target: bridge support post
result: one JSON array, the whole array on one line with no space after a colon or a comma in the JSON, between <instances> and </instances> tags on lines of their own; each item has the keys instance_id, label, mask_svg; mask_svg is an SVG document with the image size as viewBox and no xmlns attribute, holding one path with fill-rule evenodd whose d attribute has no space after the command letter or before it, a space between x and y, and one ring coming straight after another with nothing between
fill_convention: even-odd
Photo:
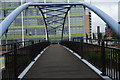
<instances>
[{"instance_id":1,"label":"bridge support post","mask_svg":"<svg viewBox=\"0 0 120 80\"><path fill-rule=\"evenodd\" d=\"M16 43L12 46L14 46L13 50L14 48L14 79L17 80L17 45Z\"/></svg>"},{"instance_id":2,"label":"bridge support post","mask_svg":"<svg viewBox=\"0 0 120 80\"><path fill-rule=\"evenodd\" d=\"M83 38L81 38L80 45L80 51L81 57L83 60Z\"/></svg>"},{"instance_id":3,"label":"bridge support post","mask_svg":"<svg viewBox=\"0 0 120 80\"><path fill-rule=\"evenodd\" d=\"M105 45L104 40L102 40L101 53L102 65L102 75L105 76L106 74L106 58L105 49Z\"/></svg>"}]
</instances>

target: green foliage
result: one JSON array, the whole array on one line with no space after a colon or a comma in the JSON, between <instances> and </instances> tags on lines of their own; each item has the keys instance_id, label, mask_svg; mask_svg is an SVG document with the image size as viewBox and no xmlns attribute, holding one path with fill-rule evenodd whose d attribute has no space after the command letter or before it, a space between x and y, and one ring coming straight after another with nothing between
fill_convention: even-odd
<instances>
[{"instance_id":1,"label":"green foliage","mask_svg":"<svg viewBox=\"0 0 120 80\"><path fill-rule=\"evenodd\" d=\"M120 39L120 38L117 34L113 32L112 34L112 38L115 39Z\"/></svg>"},{"instance_id":2,"label":"green foliage","mask_svg":"<svg viewBox=\"0 0 120 80\"><path fill-rule=\"evenodd\" d=\"M99 33L100 40L101 38L102 40L103 35L102 37L102 33Z\"/></svg>"}]
</instances>

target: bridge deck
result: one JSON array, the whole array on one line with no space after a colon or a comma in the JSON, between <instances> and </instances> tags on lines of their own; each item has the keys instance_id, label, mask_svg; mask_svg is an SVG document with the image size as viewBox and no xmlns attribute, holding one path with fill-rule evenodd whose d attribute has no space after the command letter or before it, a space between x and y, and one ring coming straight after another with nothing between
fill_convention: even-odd
<instances>
[{"instance_id":1,"label":"bridge deck","mask_svg":"<svg viewBox=\"0 0 120 80\"><path fill-rule=\"evenodd\" d=\"M87 66L70 52L64 48L60 45L54 44L56 45L50 45L50 46L41 56L36 62L33 66L28 72L25 76L23 80L26 78L95 78L95 80L97 79L98 80L104 80L99 76Z\"/></svg>"}]
</instances>

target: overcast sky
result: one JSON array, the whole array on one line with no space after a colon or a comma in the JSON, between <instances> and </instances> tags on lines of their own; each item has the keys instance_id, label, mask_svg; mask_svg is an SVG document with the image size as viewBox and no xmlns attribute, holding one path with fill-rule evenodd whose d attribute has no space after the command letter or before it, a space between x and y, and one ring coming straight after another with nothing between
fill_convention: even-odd
<instances>
[{"instance_id":1,"label":"overcast sky","mask_svg":"<svg viewBox=\"0 0 120 80\"><path fill-rule=\"evenodd\" d=\"M90 3L91 1L91 4L97 7L109 15L114 19L117 21L118 21L118 3L120 0L90 0L92 1L88 0L85 0L85 1ZM92 32L96 32L97 31L96 26L101 26L101 32L105 32L105 25L104 21L101 20L97 15L92 12Z\"/></svg>"}]
</instances>

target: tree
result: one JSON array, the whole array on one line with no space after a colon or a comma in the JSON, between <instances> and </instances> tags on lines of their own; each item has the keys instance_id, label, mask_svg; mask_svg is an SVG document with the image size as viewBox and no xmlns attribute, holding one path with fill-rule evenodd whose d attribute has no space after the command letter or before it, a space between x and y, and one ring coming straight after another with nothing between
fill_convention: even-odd
<instances>
[{"instance_id":1,"label":"tree","mask_svg":"<svg viewBox=\"0 0 120 80\"><path fill-rule=\"evenodd\" d=\"M112 38L115 39L120 39L120 38L117 34L113 32L112 34Z\"/></svg>"},{"instance_id":2,"label":"tree","mask_svg":"<svg viewBox=\"0 0 120 80\"><path fill-rule=\"evenodd\" d=\"M98 33L97 35L98 39L102 39L103 35L102 37L102 33Z\"/></svg>"},{"instance_id":3,"label":"tree","mask_svg":"<svg viewBox=\"0 0 120 80\"><path fill-rule=\"evenodd\" d=\"M102 33L99 33L99 38L102 39L103 35L102 37Z\"/></svg>"}]
</instances>

